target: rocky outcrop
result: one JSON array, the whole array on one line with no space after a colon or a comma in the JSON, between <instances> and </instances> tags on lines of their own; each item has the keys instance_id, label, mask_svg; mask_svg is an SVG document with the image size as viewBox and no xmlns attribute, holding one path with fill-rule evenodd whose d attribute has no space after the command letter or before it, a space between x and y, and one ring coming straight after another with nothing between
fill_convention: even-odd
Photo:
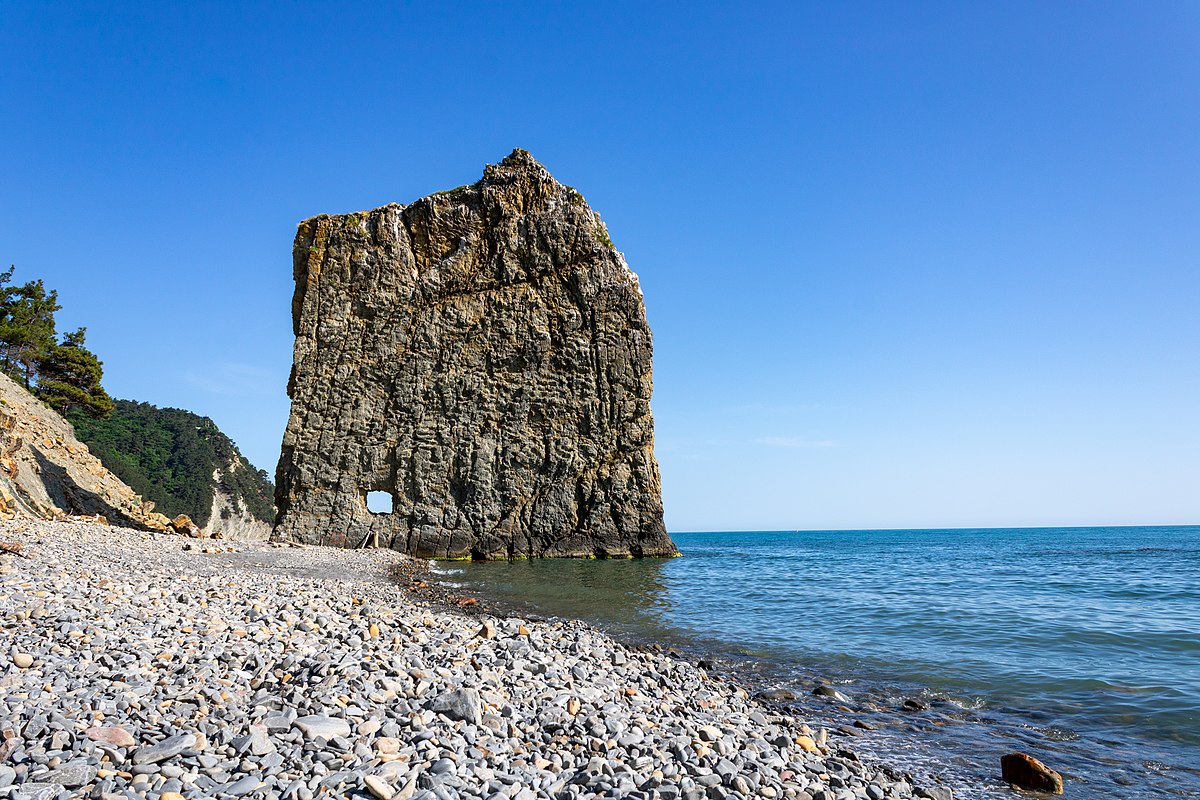
<instances>
[{"instance_id":1,"label":"rocky outcrop","mask_svg":"<svg viewBox=\"0 0 1200 800\"><path fill-rule=\"evenodd\" d=\"M162 532L169 531L169 520L108 470L75 436L71 424L5 375L0 374L0 518L25 518L58 519L67 516L101 516L110 524Z\"/></svg>"},{"instance_id":2,"label":"rocky outcrop","mask_svg":"<svg viewBox=\"0 0 1200 800\"><path fill-rule=\"evenodd\" d=\"M613 246L603 223L578 192L559 183L525 151L517 150L497 165L489 165L478 183L402 205L338 216L319 216L301 223L294 245L294 364L289 386L292 408L277 472L277 538L358 546L379 545L426 557L669 556L677 552L664 528L650 404L652 344L637 278ZM391 495L391 513L368 511L366 494L377 491Z\"/></svg>"},{"instance_id":3,"label":"rocky outcrop","mask_svg":"<svg viewBox=\"0 0 1200 800\"><path fill-rule=\"evenodd\" d=\"M254 469L245 461L228 465L224 473L214 470L214 487L211 506L205 525L200 528L202 537L209 536L239 541L263 541L269 538L273 528L272 524L257 517L248 505L222 479L223 474L229 474L238 469Z\"/></svg>"}]
</instances>

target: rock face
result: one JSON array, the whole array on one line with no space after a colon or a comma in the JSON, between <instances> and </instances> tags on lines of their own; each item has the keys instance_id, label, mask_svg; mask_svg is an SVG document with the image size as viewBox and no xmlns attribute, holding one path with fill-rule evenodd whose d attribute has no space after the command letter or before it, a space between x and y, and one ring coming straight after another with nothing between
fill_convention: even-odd
<instances>
[{"instance_id":1,"label":"rock face","mask_svg":"<svg viewBox=\"0 0 1200 800\"><path fill-rule=\"evenodd\" d=\"M169 531L169 519L153 510L154 504L145 501L108 469L76 438L70 423L4 374L0 374L0 518L25 518L58 519L68 515L102 515L108 523L145 530Z\"/></svg>"},{"instance_id":2,"label":"rock face","mask_svg":"<svg viewBox=\"0 0 1200 800\"><path fill-rule=\"evenodd\" d=\"M559 183L525 151L516 150L498 165L489 165L478 183L416 201L353 214L315 217L300 224L294 247L294 364L288 390L293 403L277 472L275 537L350 546L385 546L424 557L484 559L561 556L671 556L677 552L664 527L651 412L651 336L637 279L613 246L599 217L576 191ZM378 491L392 496L391 513L369 512L365 495Z\"/></svg>"},{"instance_id":3,"label":"rock face","mask_svg":"<svg viewBox=\"0 0 1200 800\"><path fill-rule=\"evenodd\" d=\"M237 541L263 541L268 539L273 529L271 524L256 517L249 508L222 484L219 473L214 475L215 488L207 524L200 528L202 538L217 537Z\"/></svg>"}]
</instances>

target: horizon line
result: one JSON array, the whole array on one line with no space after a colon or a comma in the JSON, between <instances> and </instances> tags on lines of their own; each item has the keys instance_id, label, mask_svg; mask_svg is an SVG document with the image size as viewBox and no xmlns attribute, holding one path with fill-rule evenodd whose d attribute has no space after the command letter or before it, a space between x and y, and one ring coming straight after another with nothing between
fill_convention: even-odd
<instances>
[{"instance_id":1,"label":"horizon line","mask_svg":"<svg viewBox=\"0 0 1200 800\"><path fill-rule=\"evenodd\" d=\"M722 529L700 530L682 530L668 531L670 535L679 534L744 533L780 533L871 532L1003 530L1052 530L1098 528L1179 528L1200 527L1200 523L1140 523L1136 524L1114 524L1092 525L1079 524L1061 525L978 526L915 527L865 528L812 528L746 529L728 530Z\"/></svg>"}]
</instances>

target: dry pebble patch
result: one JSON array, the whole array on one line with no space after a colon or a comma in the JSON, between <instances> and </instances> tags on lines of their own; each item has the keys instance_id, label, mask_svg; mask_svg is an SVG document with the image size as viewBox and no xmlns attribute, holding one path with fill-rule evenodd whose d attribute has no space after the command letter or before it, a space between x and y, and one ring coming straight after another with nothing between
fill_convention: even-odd
<instances>
[{"instance_id":1,"label":"dry pebble patch","mask_svg":"<svg viewBox=\"0 0 1200 800\"><path fill-rule=\"evenodd\" d=\"M25 558L0 561L0 799L155 798L280 798L353 797L398 800L578 798L868 800L950 796L947 788L916 789L897 772L863 764L852 753L821 748L824 734L753 700L742 689L670 655L633 651L581 623L465 615L429 605L405 592L388 576L417 574L419 563L393 552L235 544L213 552L185 550L181 539L89 524L0 522L0 540L21 542Z\"/></svg>"}]
</instances>

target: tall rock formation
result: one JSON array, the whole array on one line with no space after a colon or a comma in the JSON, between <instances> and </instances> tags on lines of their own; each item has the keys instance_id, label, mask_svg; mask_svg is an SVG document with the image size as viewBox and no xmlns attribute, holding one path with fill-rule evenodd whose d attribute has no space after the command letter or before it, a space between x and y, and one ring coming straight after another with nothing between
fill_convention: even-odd
<instances>
[{"instance_id":1,"label":"tall rock formation","mask_svg":"<svg viewBox=\"0 0 1200 800\"><path fill-rule=\"evenodd\" d=\"M497 165L489 165L477 184L368 212L316 217L300 224L294 247L294 364L289 385L292 408L276 476L277 538L351 546L380 545L425 557L494 559L515 557L672 555L677 552L665 530L650 408L652 343L637 279L613 245L600 218L576 191L559 183L525 151L518 149ZM390 494L391 513L372 513L365 502L368 492Z\"/></svg>"}]
</instances>

